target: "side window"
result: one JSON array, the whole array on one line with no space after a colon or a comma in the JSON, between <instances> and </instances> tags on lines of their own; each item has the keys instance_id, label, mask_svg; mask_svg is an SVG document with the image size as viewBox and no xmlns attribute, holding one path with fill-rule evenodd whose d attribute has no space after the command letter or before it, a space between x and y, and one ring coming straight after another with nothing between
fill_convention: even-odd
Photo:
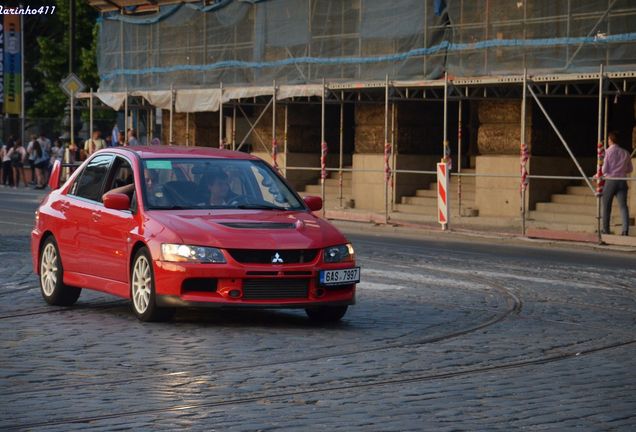
<instances>
[{"instance_id":1,"label":"side window","mask_svg":"<svg viewBox=\"0 0 636 432\"><path fill-rule=\"evenodd\" d=\"M79 197L99 202L101 202L102 190L105 182L109 167L113 159L113 155L99 155L91 160L84 170L80 175L78 179L71 189L71 193Z\"/></svg>"},{"instance_id":2,"label":"side window","mask_svg":"<svg viewBox=\"0 0 636 432\"><path fill-rule=\"evenodd\" d=\"M113 191L127 194L131 198L134 191L134 183L133 170L129 162L125 159L121 157L116 157L113 168L107 184L104 189L104 193L111 191Z\"/></svg>"}]
</instances>

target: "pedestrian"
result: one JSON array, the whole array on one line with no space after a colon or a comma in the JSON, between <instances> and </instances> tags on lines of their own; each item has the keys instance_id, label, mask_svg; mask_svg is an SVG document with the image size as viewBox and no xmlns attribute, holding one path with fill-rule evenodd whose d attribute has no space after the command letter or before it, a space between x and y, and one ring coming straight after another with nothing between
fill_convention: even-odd
<instances>
[{"instance_id":1,"label":"pedestrian","mask_svg":"<svg viewBox=\"0 0 636 432\"><path fill-rule=\"evenodd\" d=\"M45 135L44 131L41 131L39 136L37 140L40 144L41 148L48 153L50 153L50 151L52 144L50 140Z\"/></svg>"},{"instance_id":2,"label":"pedestrian","mask_svg":"<svg viewBox=\"0 0 636 432\"><path fill-rule=\"evenodd\" d=\"M115 147L116 145L117 144L113 144L112 140L112 136L111 135L107 135L105 138L105 143L106 147Z\"/></svg>"},{"instance_id":3,"label":"pedestrian","mask_svg":"<svg viewBox=\"0 0 636 432\"><path fill-rule=\"evenodd\" d=\"M117 141L119 146L128 146L125 135L124 131L119 131L118 133L118 137Z\"/></svg>"},{"instance_id":4,"label":"pedestrian","mask_svg":"<svg viewBox=\"0 0 636 432\"><path fill-rule=\"evenodd\" d=\"M609 230L613 198L616 196L618 201L622 217L622 228L621 235L628 236L629 218L629 214L627 204L627 196L628 188L627 181L619 179L628 176L633 170L630 153L618 145L619 140L619 136L617 132L611 132L608 136L608 142L609 146L606 151L602 169L603 175L606 179L602 198L603 210L602 214L603 234L609 234Z\"/></svg>"},{"instance_id":5,"label":"pedestrian","mask_svg":"<svg viewBox=\"0 0 636 432\"><path fill-rule=\"evenodd\" d=\"M28 187L25 174L24 164L27 159L27 153L20 139L18 139L15 144L13 148L9 152L9 156L11 160L13 172L14 182L14 188L20 187L19 186L21 178L25 187Z\"/></svg>"},{"instance_id":6,"label":"pedestrian","mask_svg":"<svg viewBox=\"0 0 636 432\"><path fill-rule=\"evenodd\" d=\"M50 154L49 176L55 163L58 159L62 163L64 149L63 145L58 137L53 143Z\"/></svg>"},{"instance_id":7,"label":"pedestrian","mask_svg":"<svg viewBox=\"0 0 636 432\"><path fill-rule=\"evenodd\" d=\"M120 140L120 132L116 123L115 123L110 134L113 146L123 146L124 144L124 140Z\"/></svg>"},{"instance_id":8,"label":"pedestrian","mask_svg":"<svg viewBox=\"0 0 636 432\"><path fill-rule=\"evenodd\" d=\"M13 180L13 175L12 164L11 159L9 154L12 149L14 145L15 140L13 136L10 136L6 144L1 147L0 151L0 155L2 163L2 186L8 186L12 187L14 185Z\"/></svg>"},{"instance_id":9,"label":"pedestrian","mask_svg":"<svg viewBox=\"0 0 636 432\"><path fill-rule=\"evenodd\" d=\"M35 189L43 189L46 187L48 168L50 162L50 158L49 154L41 145L39 140L36 140L36 143L34 145L34 149L36 157L35 161L36 177L36 184Z\"/></svg>"},{"instance_id":10,"label":"pedestrian","mask_svg":"<svg viewBox=\"0 0 636 432\"><path fill-rule=\"evenodd\" d=\"M28 161L31 173L31 177L30 184L35 186L35 180L36 176L35 169L35 158L34 145L37 140L37 136L34 134L31 135L31 139L27 145L26 149L28 157Z\"/></svg>"},{"instance_id":11,"label":"pedestrian","mask_svg":"<svg viewBox=\"0 0 636 432\"><path fill-rule=\"evenodd\" d=\"M136 132L134 129L130 128L128 131L128 138L127 142L128 146L135 146L139 145L139 141L137 139Z\"/></svg>"},{"instance_id":12,"label":"pedestrian","mask_svg":"<svg viewBox=\"0 0 636 432\"><path fill-rule=\"evenodd\" d=\"M101 137L101 132L95 128L92 133L92 137L85 141L84 145L84 149L89 156L95 152L106 147L106 143Z\"/></svg>"}]
</instances>

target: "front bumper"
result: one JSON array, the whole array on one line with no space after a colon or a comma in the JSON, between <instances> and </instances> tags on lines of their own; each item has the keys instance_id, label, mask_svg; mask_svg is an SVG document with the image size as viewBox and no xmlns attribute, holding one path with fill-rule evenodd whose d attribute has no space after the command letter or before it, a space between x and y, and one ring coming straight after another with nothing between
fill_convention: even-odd
<instances>
[{"instance_id":1,"label":"front bumper","mask_svg":"<svg viewBox=\"0 0 636 432\"><path fill-rule=\"evenodd\" d=\"M319 284L318 275L321 270L344 269L354 267L356 263L350 262L334 264L312 263L278 265L248 264L229 263L225 264L200 264L167 262L156 260L154 264L155 278L155 288L158 306L176 306L286 308L302 308L320 306L355 305L355 284L333 287L324 287ZM262 285L275 287L275 298L267 298L266 294L257 298L245 298L243 289L245 281ZM284 288L276 287L279 281L289 282L294 281L301 285L306 284L306 292L303 296L294 295L286 298ZM194 289L189 289L191 280L203 281Z\"/></svg>"}]
</instances>

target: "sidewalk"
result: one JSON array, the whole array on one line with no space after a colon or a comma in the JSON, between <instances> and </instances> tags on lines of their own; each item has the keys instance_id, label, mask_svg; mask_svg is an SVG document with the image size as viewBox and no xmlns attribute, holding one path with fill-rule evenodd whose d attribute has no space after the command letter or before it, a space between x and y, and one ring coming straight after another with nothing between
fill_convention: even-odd
<instances>
[{"instance_id":1,"label":"sidewalk","mask_svg":"<svg viewBox=\"0 0 636 432\"><path fill-rule=\"evenodd\" d=\"M361 234L382 236L387 235L409 239L413 238L445 241L450 242L464 242L468 240L479 243L539 247L552 247L560 249L589 251L613 253L627 253L636 255L636 245L621 245L601 244L586 242L530 238L521 236L519 232L515 233L509 230L473 230L465 228L454 228L448 231L442 231L439 225L437 226L425 224L411 224L407 226L398 224L381 224L369 222L358 222L338 220L330 220L333 224L345 233Z\"/></svg>"}]
</instances>

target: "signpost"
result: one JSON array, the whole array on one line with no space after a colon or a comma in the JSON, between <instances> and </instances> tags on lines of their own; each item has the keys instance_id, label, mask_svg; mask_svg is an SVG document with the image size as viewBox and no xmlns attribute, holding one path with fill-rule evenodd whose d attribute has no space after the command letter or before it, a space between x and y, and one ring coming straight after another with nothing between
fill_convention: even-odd
<instances>
[{"instance_id":1,"label":"signpost","mask_svg":"<svg viewBox=\"0 0 636 432\"><path fill-rule=\"evenodd\" d=\"M82 91L86 88L85 84L73 73L69 73L69 75L61 81L60 86L65 93L69 96L70 100L70 143L74 145L74 102L75 94Z\"/></svg>"}]
</instances>

